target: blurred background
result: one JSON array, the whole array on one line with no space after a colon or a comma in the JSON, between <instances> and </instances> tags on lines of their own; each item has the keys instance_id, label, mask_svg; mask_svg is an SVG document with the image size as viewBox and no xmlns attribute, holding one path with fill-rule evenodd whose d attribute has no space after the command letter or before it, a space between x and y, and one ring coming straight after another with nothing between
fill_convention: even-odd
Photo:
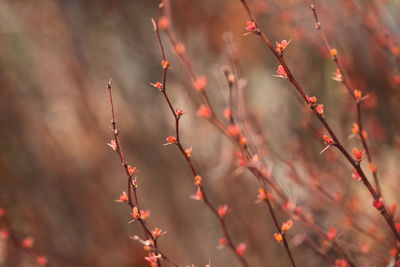
<instances>
[{"instance_id":1,"label":"blurred background","mask_svg":"<svg viewBox=\"0 0 400 267\"><path fill-rule=\"evenodd\" d=\"M117 156L107 145L112 138L110 109L106 87L107 81L112 78L117 120L128 161L139 169L139 197L144 208L152 211L148 222L151 228L158 227L168 232L158 241L162 251L182 265L204 266L211 259L212 266L240 266L229 249L217 249L220 230L216 220L201 202L189 199L195 191L190 170L175 146L163 146L166 136L174 134L174 121L161 94L148 83L161 80L160 53L150 19L156 15L159 2L151 0L77 1L21 1L0 1L0 116L1 120L0 157L0 207L5 208L11 231L22 237L34 236L36 249L47 257L50 266L147 266L142 246L128 238L143 232L137 223L127 224L131 220L129 208L113 201L126 189L125 177ZM247 111L257 129L253 138L286 194L314 216L316 223L325 231L331 226L337 227L342 243L356 262L365 266L385 266L389 261L389 251L394 245L381 245L345 224L342 210L334 208L316 192L293 182L295 172L310 188L317 184L329 192L343 197L342 207L354 211L362 226L389 242L387 227L373 208L367 190L351 178L352 169L333 148L322 155L321 127L299 102L296 93L286 80L273 77L278 63L256 36L244 36L247 16L239 1L215 0L211 1L171 0L172 27L177 37L185 46L196 73L207 76L210 99L219 117L228 105L228 93L222 69L229 65L229 54L224 37L228 32L236 46ZM400 172L398 166L400 142L398 131L400 124L400 45L400 2L396 0L321 0L316 2L324 32L337 50L352 85L370 96L363 106L363 118L373 156L377 165L385 199L388 204L399 201L398 191ZM173 67L169 74L169 93L175 106L187 111L181 120L182 141L185 147L193 146L193 162L200 171L212 201L231 206L227 221L235 243L247 242L246 257L252 266L288 266L289 262L282 247L273 240L274 227L264 205L256 203L258 183L251 174L237 164L236 147L206 120L195 116L200 103L188 77L163 34L168 59ZM308 0L254 0L249 2L261 25L272 41L292 40L285 53L289 66L310 95L314 95L324 104L326 116L348 149L361 144L356 138L350 139L352 123L356 120L354 106L345 89L331 78L335 68L315 28ZM297 240L310 231L296 225L289 236L298 266L328 266L324 259ZM0 266L36 266L35 259L6 240L0 240ZM328 256L337 257L313 234L309 236L324 249ZM282 212L277 212L281 222L289 218ZM361 244L368 246L368 251L357 248Z\"/></svg>"}]
</instances>

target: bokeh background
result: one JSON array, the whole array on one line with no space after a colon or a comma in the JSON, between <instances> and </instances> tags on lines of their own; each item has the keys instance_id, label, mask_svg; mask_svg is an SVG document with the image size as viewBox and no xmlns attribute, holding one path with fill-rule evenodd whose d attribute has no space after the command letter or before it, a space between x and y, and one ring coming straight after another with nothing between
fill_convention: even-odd
<instances>
[{"instance_id":1,"label":"bokeh background","mask_svg":"<svg viewBox=\"0 0 400 267\"><path fill-rule=\"evenodd\" d=\"M0 1L0 152L0 200L13 230L21 236L34 236L36 248L47 257L51 266L147 266L142 246L128 237L142 232L138 224L131 223L129 207L113 202L127 186L117 155L106 145L112 137L110 126L111 115L106 87L107 81L112 77L117 119L128 160L139 169L139 196L145 209L151 210L149 225L168 231L159 241L160 249L179 263L203 266L211 259L212 266L240 266L228 249L217 249L220 230L217 222L202 203L189 198L195 191L190 171L175 146L163 146L166 136L174 134L174 122L162 97L149 83L161 80L160 54L150 20L157 14L158 1L149 0L79 1ZM344 196L343 208L352 203L352 208L362 212L358 220L367 229L377 225L377 235L388 236L384 224L373 210L367 191L351 179L351 169L335 150L319 155L324 146L317 136L320 125L304 110L288 81L274 77L277 62L255 36L243 36L247 17L239 1L210 0L206 1L176 0L171 3L172 24L176 35L186 47L196 72L208 77L210 99L220 117L227 104L228 93L222 70L230 63L224 36L230 32L240 56L239 64L248 112L257 128L254 138L282 187L291 198L313 214L318 225L325 229L337 226L344 246L352 251L360 244L366 244L379 255L360 256L359 250L351 254L359 264L387 264L390 249L345 226L341 210L333 208L317 192L305 189L291 179L295 171L311 188L316 182L333 194L340 193ZM370 95L363 108L365 126L388 204L399 200L399 161L400 91L399 64L400 2L396 0L322 0L316 1L324 31L338 51L353 86ZM247 242L247 257L252 266L289 266L283 249L273 239L274 228L264 205L255 203L258 183L247 171L237 165L236 148L207 121L196 116L199 103L188 76L163 36L172 67L169 76L169 91L175 105L187 111L181 121L183 144L193 147L193 160L203 176L213 202L229 204L231 211L227 221L235 242ZM355 110L344 88L330 78L335 69L314 26L309 1L249 0L270 40L292 39L285 55L296 76L309 93L324 103L326 116L348 148L359 145L357 139L348 139L355 116ZM0 266L36 266L35 259L3 239L0 243ZM293 250L299 266L327 266L323 259L298 241ZM296 226L291 237L299 239L308 231ZM278 212L283 222L286 215Z\"/></svg>"}]
</instances>

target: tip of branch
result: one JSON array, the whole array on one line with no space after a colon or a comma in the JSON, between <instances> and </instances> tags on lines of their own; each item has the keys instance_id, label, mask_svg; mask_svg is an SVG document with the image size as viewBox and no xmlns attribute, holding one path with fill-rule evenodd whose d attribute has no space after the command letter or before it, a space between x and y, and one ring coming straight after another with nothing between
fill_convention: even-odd
<instances>
[{"instance_id":1,"label":"tip of branch","mask_svg":"<svg viewBox=\"0 0 400 267\"><path fill-rule=\"evenodd\" d=\"M157 24L154 18L151 18L151 20L153 27L154 31L157 31Z\"/></svg>"},{"instance_id":2,"label":"tip of branch","mask_svg":"<svg viewBox=\"0 0 400 267\"><path fill-rule=\"evenodd\" d=\"M112 80L110 76L108 83L107 84L107 88L110 89L111 89L111 82Z\"/></svg>"},{"instance_id":3,"label":"tip of branch","mask_svg":"<svg viewBox=\"0 0 400 267\"><path fill-rule=\"evenodd\" d=\"M132 220L128 222L130 224L134 222L135 221L137 220L135 219Z\"/></svg>"},{"instance_id":4,"label":"tip of branch","mask_svg":"<svg viewBox=\"0 0 400 267\"><path fill-rule=\"evenodd\" d=\"M330 145L327 146L319 153L322 154L332 146Z\"/></svg>"}]
</instances>

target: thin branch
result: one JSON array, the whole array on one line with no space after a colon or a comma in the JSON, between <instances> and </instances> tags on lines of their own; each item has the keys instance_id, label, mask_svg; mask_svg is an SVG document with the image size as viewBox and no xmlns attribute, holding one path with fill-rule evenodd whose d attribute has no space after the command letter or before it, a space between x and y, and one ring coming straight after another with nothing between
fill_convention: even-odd
<instances>
[{"instance_id":1,"label":"thin branch","mask_svg":"<svg viewBox=\"0 0 400 267\"><path fill-rule=\"evenodd\" d=\"M171 101L166 90L167 71L169 67L169 63L165 57L164 48L161 38L158 25L158 20L155 20L153 23L159 46L161 51L163 65L162 80L162 84L160 90L164 97L175 120L175 128L176 140L173 144L177 146L180 152L184 157L191 171L194 178L200 179L195 183L198 189L201 193L201 199L215 216L218 220L225 239L227 240L227 245L238 259L243 266L248 267L250 266L247 261L243 256L236 251L236 247L229 232L225 222L225 216L220 216L218 211L216 207L211 203L208 197L203 185L201 183L201 179L198 172L195 167L192 161L191 155L186 152L182 145L180 135L179 125L180 119L183 114L183 110L179 112L173 108ZM203 92L203 97L205 97L207 103L209 106L208 96ZM217 120L215 116L214 121ZM194 74L192 77L194 78Z\"/></svg>"},{"instance_id":2,"label":"thin branch","mask_svg":"<svg viewBox=\"0 0 400 267\"><path fill-rule=\"evenodd\" d=\"M277 52L268 38L261 30L254 17L248 5L246 0L240 0L245 8L250 18L254 22L256 26L256 30L254 33L266 44L277 59L280 63L285 71L287 75L287 79L292 83L296 90L301 96L307 105L313 112L318 119L330 135L334 142L334 146L342 153L347 160L360 175L363 183L370 193L375 201L381 201L380 196L377 192L372 186L368 180L364 172L360 166L359 162L355 161L341 143L337 137L335 133L326 120L322 113L318 112L316 105L310 105L308 101L307 96L304 90L292 73L283 57L283 54ZM395 225L391 216L384 204L380 210L380 212L386 222L393 233L394 237L400 242L400 233L397 232Z\"/></svg>"},{"instance_id":3,"label":"thin branch","mask_svg":"<svg viewBox=\"0 0 400 267\"><path fill-rule=\"evenodd\" d=\"M280 187L274 180L273 176L269 177L265 175L264 171L249 165L247 168L259 181L261 184L263 189L268 193L265 183L272 188L274 192L276 192L281 199L286 203L290 200L288 198ZM230 141L239 146L243 155L245 155L246 159L252 159L252 154L249 150L249 146L242 146L237 138L230 136L225 126L220 123L216 123L216 120L210 119L209 121L221 131L224 135L228 137ZM190 62L186 55L187 54L182 54L176 53L181 62L183 66L187 71L189 75L192 80L196 77ZM171 30L167 28L166 32L167 36L173 47L176 47L177 42ZM342 256L343 254L338 248L338 251ZM325 236L321 236L328 240Z\"/></svg>"},{"instance_id":4,"label":"thin branch","mask_svg":"<svg viewBox=\"0 0 400 267\"><path fill-rule=\"evenodd\" d=\"M376 188L378 195L382 196L381 186L380 185L377 172L377 169L372 166L375 166L373 162L371 153L365 136L364 135L361 110L361 103L362 101L361 94L358 98L356 95L356 90L352 88L347 80L347 77L337 55L335 50L331 57L342 76L341 78L341 82L345 87L350 95L356 106L357 114L357 121L359 128L358 135L361 141L363 147L366 153L367 157L373 177ZM315 22L315 27L318 31L326 47L330 51L332 51L332 47L329 42L322 30L321 24L319 20L315 5L311 4L310 6L312 10L314 16Z\"/></svg>"},{"instance_id":5,"label":"thin branch","mask_svg":"<svg viewBox=\"0 0 400 267\"><path fill-rule=\"evenodd\" d=\"M126 160L122 143L120 137L119 129L117 127L115 117L114 103L113 102L112 93L111 78L107 84L107 88L109 93L109 99L111 110L112 119L111 121L112 129L114 136L115 145L115 149L119 157L121 165L122 165L127 179L127 183L128 197L127 204L130 206L131 210L136 207L140 213L139 201L136 190L137 187L136 180L137 179L133 180L133 176L136 172L129 169L134 167L129 166ZM139 217L135 219L139 222L147 238L152 241L152 245L154 249L158 250L157 243L157 238L153 236L152 232L150 230L143 219L139 215ZM157 259L157 266L161 267L161 263L159 259ZM134 195L134 199L132 199L132 190Z\"/></svg>"}]
</instances>

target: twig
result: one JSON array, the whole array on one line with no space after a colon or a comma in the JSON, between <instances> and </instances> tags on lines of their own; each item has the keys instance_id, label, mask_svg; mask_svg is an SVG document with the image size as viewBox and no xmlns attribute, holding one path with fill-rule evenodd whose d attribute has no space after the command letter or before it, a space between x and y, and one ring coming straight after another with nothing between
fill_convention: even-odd
<instances>
[{"instance_id":1,"label":"twig","mask_svg":"<svg viewBox=\"0 0 400 267\"><path fill-rule=\"evenodd\" d=\"M312 111L328 132L333 141L333 145L342 153L347 160L359 174L361 178L363 183L370 193L375 201L381 201L380 196L370 183L367 178L359 163L360 162L355 161L341 143L321 112L317 110L317 105L310 105L308 98L304 90L292 73L283 57L283 54L277 52L272 44L264 32L262 32L253 15L248 5L246 0L240 0L242 3L250 18L255 24L256 29L254 33L266 44L277 59L286 73L286 78L290 81L297 91L301 96L307 105ZM390 228L395 238L400 242L400 233L397 232L395 225L392 218L385 205L382 205L379 210L381 214Z\"/></svg>"},{"instance_id":2,"label":"twig","mask_svg":"<svg viewBox=\"0 0 400 267\"><path fill-rule=\"evenodd\" d=\"M116 125L114 106L112 95L111 78L107 84L107 88L109 93L109 98L111 110L112 120L111 119L112 130L114 135L115 149L118 154L121 163L126 175L127 180L128 198L127 203L131 209L137 208L137 209L140 214L140 209L139 202L136 189L137 185L136 179L133 181L133 177L136 173L135 169L126 162L125 156L120 136L119 130ZM139 216L135 219L140 223L147 238L151 240L152 242L151 246L153 246L155 250L158 250L157 243L157 237L154 237L152 233L142 218ZM161 262L157 257L157 266L161 267ZM133 190L134 199L132 199L132 192Z\"/></svg>"},{"instance_id":3,"label":"twig","mask_svg":"<svg viewBox=\"0 0 400 267\"><path fill-rule=\"evenodd\" d=\"M169 62L166 58L163 45L160 34L158 24L158 19L153 22L154 28L157 38L158 43L161 51L162 59L163 72L162 73L162 82L159 89L167 103L170 110L175 120L175 129L176 139L171 143L177 146L180 152L184 157L190 169L195 180L195 184L201 194L200 200L202 200L218 220L225 239L226 239L228 246L238 259L243 266L248 267L250 266L247 261L242 254L238 253L235 246L231 236L227 228L225 221L225 216L221 216L218 211L216 207L211 203L208 197L204 187L201 183L201 178L192 161L190 154L186 152L182 145L180 135L179 125L180 119L183 114L183 110L174 109L171 102L166 89L167 76L167 72L169 67ZM207 105L209 105L208 97L205 97ZM205 93L201 95L206 96Z\"/></svg>"},{"instance_id":4,"label":"twig","mask_svg":"<svg viewBox=\"0 0 400 267\"><path fill-rule=\"evenodd\" d=\"M265 183L273 189L286 204L289 200L287 196L276 182L274 182L273 176L269 177L265 175L264 171L248 164L247 168L258 180L261 184L263 189L268 193ZM215 120L210 119L209 121L235 144L238 145L242 153L242 156L248 160L252 159L252 154L249 150L249 147L246 145L244 146L237 141L241 141L240 140L229 135L226 127L222 124L215 123ZM196 76L189 60L186 56L186 54L176 53L182 64L187 71L192 81ZM176 47L177 42L171 30L169 29L163 29L167 32L167 36L173 47ZM342 252L338 249L339 253L344 256ZM322 237L326 239L326 235ZM213 112L213 117L215 114Z\"/></svg>"},{"instance_id":5,"label":"twig","mask_svg":"<svg viewBox=\"0 0 400 267\"><path fill-rule=\"evenodd\" d=\"M363 147L366 153L367 159L371 170L378 195L382 196L381 188L378 177L377 170L373 162L372 157L366 138L364 134L362 119L361 108L361 103L363 99L361 96L361 91L356 90L351 87L348 81L343 68L339 60L336 49L332 48L325 35L322 30L320 21L319 21L315 5L311 4L310 6L312 10L314 16L315 22L315 27L318 31L326 47L331 52L331 57L341 74L341 82L345 87L350 95L356 106L357 114L357 123L359 127L357 134L361 141ZM358 91L359 95L357 96Z\"/></svg>"},{"instance_id":6,"label":"twig","mask_svg":"<svg viewBox=\"0 0 400 267\"><path fill-rule=\"evenodd\" d=\"M43 266L52 266L48 261L47 257L43 256L40 252L34 245L34 239L30 237L23 239L19 237L18 233L17 233L11 229L11 224L6 216L6 211L1 204L0 209L0 229L1 233L0 234L3 239L11 242L15 247L20 249L24 251L35 259L38 265Z\"/></svg>"},{"instance_id":7,"label":"twig","mask_svg":"<svg viewBox=\"0 0 400 267\"><path fill-rule=\"evenodd\" d=\"M387 210L381 199L381 197L378 193L372 186L368 180L358 161L354 160L349 153L344 147L336 136L336 134L325 119L322 111L317 109L318 105L311 105L305 92L288 67L282 53L278 53L264 32L262 32L255 18L248 5L246 0L240 0L242 3L250 18L255 25L254 33L265 43L280 63L285 73L285 78L289 80L303 99L307 105L312 111L328 132L333 141L332 145L339 149L339 150L353 167L359 174L363 183L371 194L375 202L380 203L379 210L392 232L395 238L400 242L400 235L397 231L391 215ZM351 261L350 264L355 265Z\"/></svg>"}]
</instances>

